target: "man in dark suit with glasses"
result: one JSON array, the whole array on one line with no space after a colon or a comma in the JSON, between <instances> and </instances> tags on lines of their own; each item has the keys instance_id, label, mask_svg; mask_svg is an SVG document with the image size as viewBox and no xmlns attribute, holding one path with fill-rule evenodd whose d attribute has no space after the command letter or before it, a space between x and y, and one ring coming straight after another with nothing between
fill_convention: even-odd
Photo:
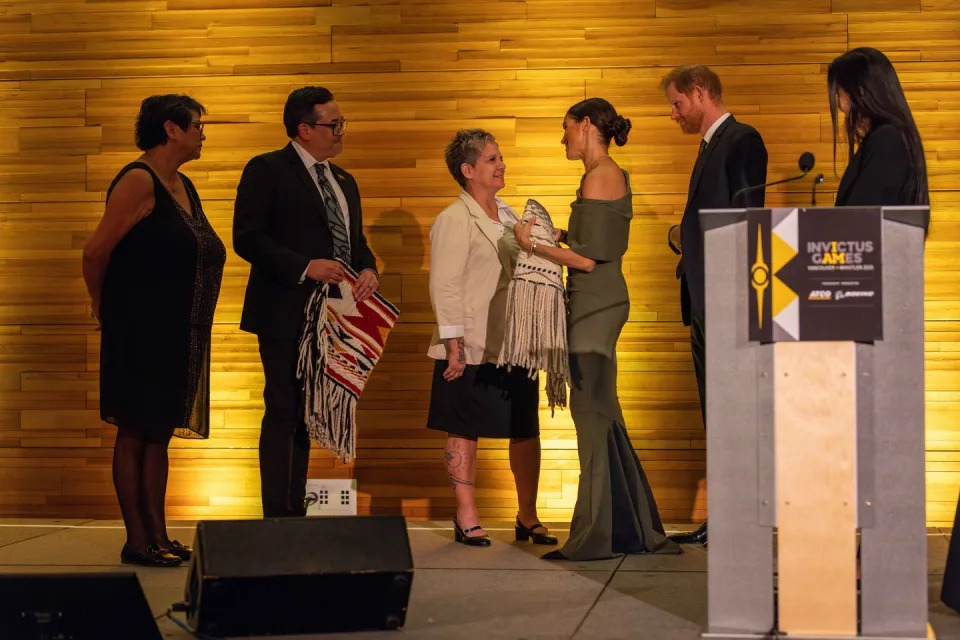
<instances>
[{"instance_id":1,"label":"man in dark suit with glasses","mask_svg":"<svg viewBox=\"0 0 960 640\"><path fill-rule=\"evenodd\" d=\"M366 299L379 288L375 259L363 233L360 195L354 177L328 160L341 152L346 122L330 91L321 87L304 87L291 92L284 107L283 120L290 143L279 150L256 156L247 163L238 186L233 225L234 249L251 267L239 328L257 335L265 379L264 408L259 447L263 517L305 516L304 500L310 444L304 420L304 408L296 373L305 303L319 282L337 284L345 278L344 263L360 274L354 293L358 300Z\"/></svg>"}]
</instances>

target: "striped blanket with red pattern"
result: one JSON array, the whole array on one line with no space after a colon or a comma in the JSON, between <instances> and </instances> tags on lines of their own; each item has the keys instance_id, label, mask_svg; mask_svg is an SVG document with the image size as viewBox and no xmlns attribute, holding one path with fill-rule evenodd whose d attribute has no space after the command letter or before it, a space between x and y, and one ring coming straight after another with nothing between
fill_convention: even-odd
<instances>
[{"instance_id":1,"label":"striped blanket with red pattern","mask_svg":"<svg viewBox=\"0 0 960 640\"><path fill-rule=\"evenodd\" d=\"M302 386L305 420L310 438L331 451L347 464L356 456L356 406L366 384L383 352L388 335L399 317L399 310L377 292L359 304L354 300L353 291L358 276L350 267L345 266L346 276L343 282L333 285L320 282L305 306L305 318L301 333L297 376Z\"/></svg>"}]
</instances>

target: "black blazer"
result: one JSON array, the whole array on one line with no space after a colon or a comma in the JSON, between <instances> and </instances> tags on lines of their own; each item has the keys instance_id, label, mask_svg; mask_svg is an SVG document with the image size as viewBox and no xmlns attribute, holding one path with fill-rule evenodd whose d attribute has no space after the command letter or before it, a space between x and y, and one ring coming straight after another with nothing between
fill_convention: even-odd
<instances>
[{"instance_id":1,"label":"black blazer","mask_svg":"<svg viewBox=\"0 0 960 640\"><path fill-rule=\"evenodd\" d=\"M911 176L911 167L906 145L898 129L893 124L883 124L868 132L846 168L838 188L835 206L900 206L916 204L915 194L908 184Z\"/></svg>"},{"instance_id":2,"label":"black blazer","mask_svg":"<svg viewBox=\"0 0 960 640\"><path fill-rule=\"evenodd\" d=\"M318 187L291 143L282 149L257 156L250 160L243 171L237 192L233 224L233 242L236 253L251 264L240 323L240 330L274 338L293 338L299 335L304 316L304 305L317 283L309 278L299 281L310 261L317 258L333 259L334 253L324 205ZM340 167L330 163L330 168L348 203L351 250L351 266L357 271L376 268L376 263L362 230L362 216L359 191L355 179Z\"/></svg>"},{"instance_id":3,"label":"black blazer","mask_svg":"<svg viewBox=\"0 0 960 640\"><path fill-rule=\"evenodd\" d=\"M732 202L733 193L744 187L766 183L768 155L762 137L752 126L737 122L731 115L718 127L707 146L697 159L690 181L687 202L681 224L681 237L682 251L680 268L681 292L681 307L684 324L689 325L692 312L702 319L705 314L703 235L698 212L703 209L764 206L765 189L758 189L740 196L736 203Z\"/></svg>"}]
</instances>

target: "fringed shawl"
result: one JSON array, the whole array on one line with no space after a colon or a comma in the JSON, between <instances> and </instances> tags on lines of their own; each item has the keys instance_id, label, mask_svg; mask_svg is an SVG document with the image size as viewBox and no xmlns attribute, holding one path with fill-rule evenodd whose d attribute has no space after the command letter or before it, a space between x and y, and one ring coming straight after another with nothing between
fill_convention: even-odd
<instances>
[{"instance_id":1,"label":"fringed shawl","mask_svg":"<svg viewBox=\"0 0 960 640\"><path fill-rule=\"evenodd\" d=\"M356 456L356 406L365 385L383 352L388 335L400 315L398 309L378 293L357 304L352 293L358 274L345 264L346 278L336 286L320 282L305 305L305 318L301 332L297 377L302 386L305 420L310 438L334 453L345 463L351 462ZM335 288L339 288L340 298L330 295Z\"/></svg>"},{"instance_id":2,"label":"fringed shawl","mask_svg":"<svg viewBox=\"0 0 960 640\"><path fill-rule=\"evenodd\" d=\"M531 379L540 369L547 374L546 389L548 404L551 409L566 406L566 386L570 380L567 346L567 312L561 265L521 250L508 288L504 337L498 364L529 368ZM531 239L544 246L556 246L555 229L549 214L543 206L533 199L528 199L522 218L525 223L536 217L536 223L531 230Z\"/></svg>"}]
</instances>

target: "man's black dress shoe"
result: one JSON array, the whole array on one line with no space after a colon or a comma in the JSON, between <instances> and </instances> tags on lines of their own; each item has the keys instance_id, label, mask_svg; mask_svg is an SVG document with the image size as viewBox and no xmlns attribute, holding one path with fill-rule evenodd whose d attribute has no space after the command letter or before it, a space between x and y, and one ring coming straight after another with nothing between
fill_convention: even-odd
<instances>
[{"instance_id":1,"label":"man's black dress shoe","mask_svg":"<svg viewBox=\"0 0 960 640\"><path fill-rule=\"evenodd\" d=\"M124 564L135 564L150 567L175 567L180 566L182 562L181 558L171 553L167 550L153 545L148 546L145 553L141 553L136 551L125 544L121 551L121 562Z\"/></svg>"},{"instance_id":2,"label":"man's black dress shoe","mask_svg":"<svg viewBox=\"0 0 960 640\"><path fill-rule=\"evenodd\" d=\"M679 544L699 544L706 545L708 537L707 528L707 522L705 521L695 530L691 532L669 535L668 538L673 541Z\"/></svg>"},{"instance_id":3,"label":"man's black dress shoe","mask_svg":"<svg viewBox=\"0 0 960 640\"><path fill-rule=\"evenodd\" d=\"M168 549L169 553L173 554L185 562L191 559L193 550L190 546L182 544L179 540L172 540Z\"/></svg>"},{"instance_id":4,"label":"man's black dress shoe","mask_svg":"<svg viewBox=\"0 0 960 640\"><path fill-rule=\"evenodd\" d=\"M564 556L560 550L553 550L542 555L540 559L549 560L561 560L565 561L569 559Z\"/></svg>"}]
</instances>

